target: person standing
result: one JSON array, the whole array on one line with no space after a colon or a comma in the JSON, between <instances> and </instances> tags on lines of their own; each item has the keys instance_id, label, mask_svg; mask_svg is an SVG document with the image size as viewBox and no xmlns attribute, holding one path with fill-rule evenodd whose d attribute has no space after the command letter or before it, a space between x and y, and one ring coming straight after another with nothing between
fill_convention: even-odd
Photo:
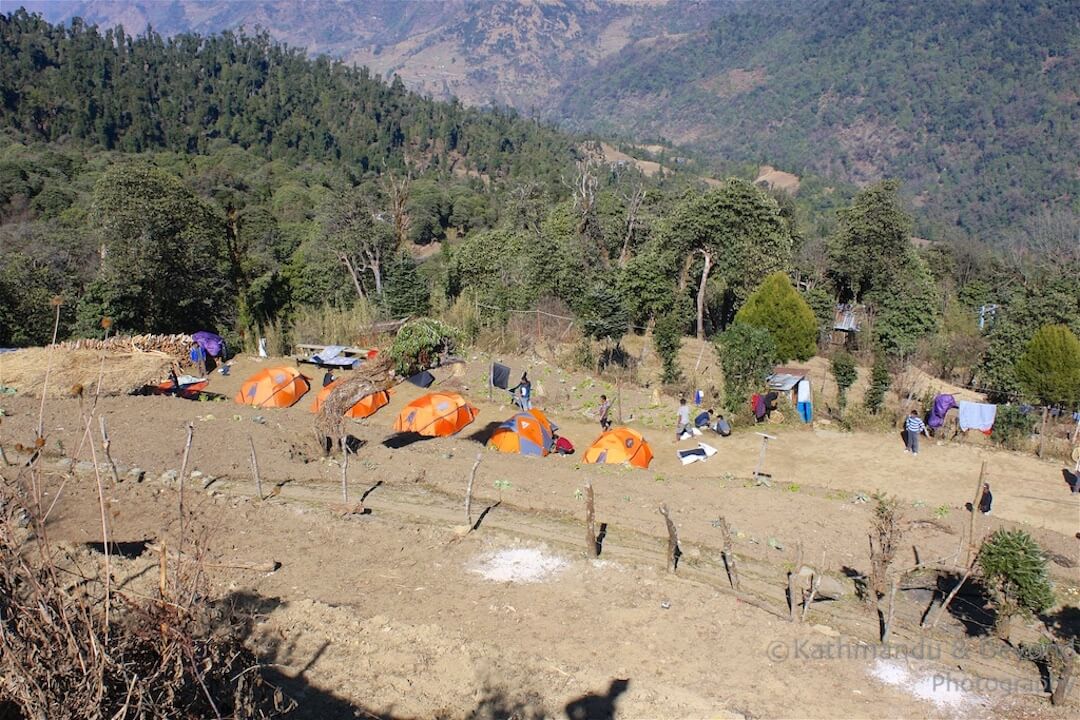
<instances>
[{"instance_id":1,"label":"person standing","mask_svg":"<svg viewBox=\"0 0 1080 720\"><path fill-rule=\"evenodd\" d=\"M689 432L691 427L690 416L690 411L685 397L681 397L680 404L677 413L677 426L675 436L675 441L678 442L684 432Z\"/></svg>"},{"instance_id":2,"label":"person standing","mask_svg":"<svg viewBox=\"0 0 1080 720\"><path fill-rule=\"evenodd\" d=\"M527 372L523 372L519 384L512 389L512 391L517 399L521 410L526 411L531 409L531 383L528 378Z\"/></svg>"},{"instance_id":3,"label":"person standing","mask_svg":"<svg viewBox=\"0 0 1080 720\"><path fill-rule=\"evenodd\" d=\"M812 420L812 395L810 383L809 379L803 378L797 383L797 410L803 423L810 423Z\"/></svg>"},{"instance_id":4,"label":"person standing","mask_svg":"<svg viewBox=\"0 0 1080 720\"><path fill-rule=\"evenodd\" d=\"M924 434L929 438L929 434L925 424L919 417L917 411L912 410L905 422L905 441L906 447L905 451L917 455L919 451L919 435Z\"/></svg>"},{"instance_id":5,"label":"person standing","mask_svg":"<svg viewBox=\"0 0 1080 720\"><path fill-rule=\"evenodd\" d=\"M607 431L610 430L612 424L609 415L612 402L608 400L607 396L602 394L600 397L600 404L598 409L599 415L599 422L603 431Z\"/></svg>"}]
</instances>

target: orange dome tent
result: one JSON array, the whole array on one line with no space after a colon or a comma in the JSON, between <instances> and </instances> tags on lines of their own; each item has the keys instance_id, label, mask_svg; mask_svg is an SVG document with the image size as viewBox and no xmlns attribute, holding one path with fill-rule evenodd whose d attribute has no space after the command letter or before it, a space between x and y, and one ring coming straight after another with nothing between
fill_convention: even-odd
<instances>
[{"instance_id":1,"label":"orange dome tent","mask_svg":"<svg viewBox=\"0 0 1080 720\"><path fill-rule=\"evenodd\" d=\"M585 463L602 463L617 464L625 462L640 468L647 468L654 457L650 447L641 434L627 427L617 427L604 433L585 451L584 458Z\"/></svg>"},{"instance_id":2,"label":"orange dome tent","mask_svg":"<svg viewBox=\"0 0 1080 720\"><path fill-rule=\"evenodd\" d=\"M308 381L297 369L289 367L277 367L262 370L248 378L243 384L235 399L237 403L263 408L280 408L289 407L296 403L310 388Z\"/></svg>"},{"instance_id":3,"label":"orange dome tent","mask_svg":"<svg viewBox=\"0 0 1080 720\"><path fill-rule=\"evenodd\" d=\"M424 395L409 403L400 413L394 424L394 430L398 432L412 432L431 437L441 437L455 434L474 420L478 410L472 406L459 394L435 392Z\"/></svg>"},{"instance_id":4,"label":"orange dome tent","mask_svg":"<svg viewBox=\"0 0 1080 720\"><path fill-rule=\"evenodd\" d=\"M387 390L381 390L363 397L345 413L345 417L358 418L365 418L373 414L378 410L388 404L391 392ZM322 406L333 390L341 381L337 380L322 388L318 393L311 407L311 413L318 413Z\"/></svg>"},{"instance_id":5,"label":"orange dome tent","mask_svg":"<svg viewBox=\"0 0 1080 720\"><path fill-rule=\"evenodd\" d=\"M541 411L527 411L515 415L500 425L493 433L489 441L489 445L500 452L515 453L534 456L546 456L549 452L553 438L551 426Z\"/></svg>"}]
</instances>

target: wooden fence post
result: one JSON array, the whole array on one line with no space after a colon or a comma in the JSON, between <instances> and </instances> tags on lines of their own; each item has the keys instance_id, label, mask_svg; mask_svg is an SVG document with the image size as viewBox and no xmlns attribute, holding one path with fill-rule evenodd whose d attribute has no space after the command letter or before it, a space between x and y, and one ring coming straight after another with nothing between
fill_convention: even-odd
<instances>
[{"instance_id":1,"label":"wooden fence post","mask_svg":"<svg viewBox=\"0 0 1080 720\"><path fill-rule=\"evenodd\" d=\"M596 538L595 523L594 490L590 479L587 478L585 488L586 518L586 539L588 555L593 558L598 557L598 551Z\"/></svg>"},{"instance_id":2,"label":"wooden fence post","mask_svg":"<svg viewBox=\"0 0 1080 720\"><path fill-rule=\"evenodd\" d=\"M252 437L249 434L250 459L250 463L253 477L255 482L257 494L260 500L264 498L262 490L261 477L259 471L255 448Z\"/></svg>"},{"instance_id":3,"label":"wooden fence post","mask_svg":"<svg viewBox=\"0 0 1080 720\"><path fill-rule=\"evenodd\" d=\"M668 571L674 573L677 569L677 555L679 551L679 544L677 530L668 510L666 503L662 503L659 508L659 513L664 517L668 534L667 561L667 567Z\"/></svg>"},{"instance_id":4,"label":"wooden fence post","mask_svg":"<svg viewBox=\"0 0 1080 720\"><path fill-rule=\"evenodd\" d=\"M732 542L730 533L730 529L725 518L721 516L718 520L719 527L722 534L722 557L724 561L730 585L735 590L740 590L740 583L737 569L735 556L732 549Z\"/></svg>"}]
</instances>

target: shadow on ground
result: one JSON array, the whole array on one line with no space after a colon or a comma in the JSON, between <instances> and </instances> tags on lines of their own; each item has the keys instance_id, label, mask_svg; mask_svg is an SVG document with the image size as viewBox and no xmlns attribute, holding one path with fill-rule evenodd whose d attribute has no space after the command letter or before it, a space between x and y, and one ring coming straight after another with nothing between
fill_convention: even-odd
<instances>
[{"instance_id":1,"label":"shadow on ground","mask_svg":"<svg viewBox=\"0 0 1080 720\"><path fill-rule=\"evenodd\" d=\"M293 658L294 647L288 638L276 633L260 634L256 628L256 621L285 604L280 598L263 596L246 592L236 592L214 604L218 623L232 632L242 633L245 644L254 649L261 663L266 663L259 670L264 681L284 694L286 703L294 706L282 716L294 720L353 720L357 717L381 720L404 720L410 716L395 714L393 707L379 708L355 704L327 689L318 687L309 680L307 673L331 645L328 640L308 658ZM474 720L539 720L558 716L547 711L538 693L513 693L496 685L487 685L474 707L438 712L431 716L435 720L464 717ZM613 720L616 716L617 699L629 688L629 679L614 679L606 690L586 694L567 703L563 710L568 720ZM287 668L277 664L287 659L294 660Z\"/></svg>"}]
</instances>

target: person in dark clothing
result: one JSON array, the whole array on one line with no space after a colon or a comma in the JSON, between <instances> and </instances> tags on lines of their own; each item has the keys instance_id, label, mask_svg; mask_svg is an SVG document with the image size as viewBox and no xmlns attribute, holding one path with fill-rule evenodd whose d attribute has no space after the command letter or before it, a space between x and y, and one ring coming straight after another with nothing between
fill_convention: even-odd
<instances>
[{"instance_id":1,"label":"person in dark clothing","mask_svg":"<svg viewBox=\"0 0 1080 720\"><path fill-rule=\"evenodd\" d=\"M326 387L332 383L333 383L335 379L333 375L333 371L331 369L327 369L324 375L322 382L322 386Z\"/></svg>"},{"instance_id":2,"label":"person in dark clothing","mask_svg":"<svg viewBox=\"0 0 1080 720\"><path fill-rule=\"evenodd\" d=\"M521 379L518 385L511 389L520 408L524 411L530 410L532 406L531 401L531 383L527 376L527 372L523 372Z\"/></svg>"},{"instance_id":3,"label":"person in dark clothing","mask_svg":"<svg viewBox=\"0 0 1080 720\"><path fill-rule=\"evenodd\" d=\"M694 424L696 428L705 428L710 426L712 419L713 409L709 409L704 411L695 417Z\"/></svg>"},{"instance_id":4,"label":"person in dark clothing","mask_svg":"<svg viewBox=\"0 0 1080 720\"><path fill-rule=\"evenodd\" d=\"M600 395L600 404L598 409L599 415L599 422L603 431L607 431L610 430L612 424L609 416L611 404L606 395Z\"/></svg>"},{"instance_id":5,"label":"person in dark clothing","mask_svg":"<svg viewBox=\"0 0 1080 720\"><path fill-rule=\"evenodd\" d=\"M982 514L987 515L991 514L993 498L990 487L988 483L984 483L982 492L979 503L979 510Z\"/></svg>"},{"instance_id":6,"label":"person in dark clothing","mask_svg":"<svg viewBox=\"0 0 1080 720\"><path fill-rule=\"evenodd\" d=\"M768 417L773 411L777 410L778 393L774 391L770 391L764 396L765 410L765 416Z\"/></svg>"}]
</instances>

